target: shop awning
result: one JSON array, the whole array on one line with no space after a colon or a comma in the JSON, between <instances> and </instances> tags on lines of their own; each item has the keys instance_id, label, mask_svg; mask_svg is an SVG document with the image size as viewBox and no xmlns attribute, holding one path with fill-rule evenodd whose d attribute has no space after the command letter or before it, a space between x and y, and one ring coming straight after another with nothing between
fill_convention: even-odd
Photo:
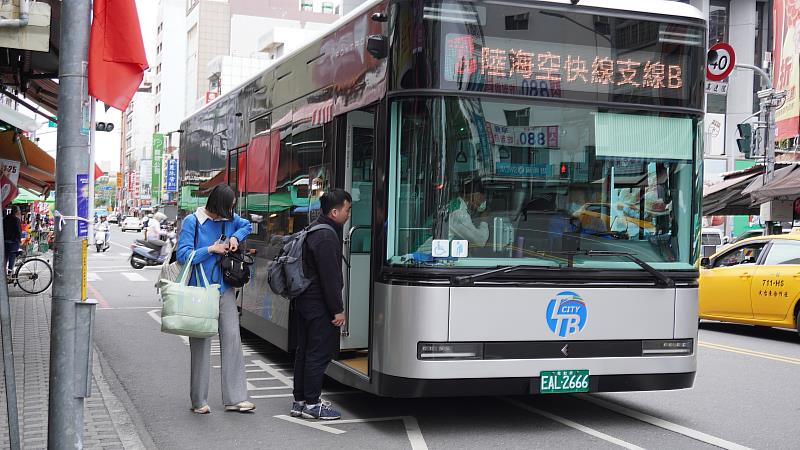
<instances>
[{"instance_id":1,"label":"shop awning","mask_svg":"<svg viewBox=\"0 0 800 450\"><path fill-rule=\"evenodd\" d=\"M773 200L793 200L800 197L800 166L796 165L793 165L776 170L771 181L765 184L762 177L756 178L747 188L743 190L743 194L750 196L751 204L758 205Z\"/></svg>"},{"instance_id":2,"label":"shop awning","mask_svg":"<svg viewBox=\"0 0 800 450\"><path fill-rule=\"evenodd\" d=\"M24 188L20 188L18 196L12 201L12 204L24 204L31 203L39 201L41 202L46 201L44 197L39 195Z\"/></svg>"},{"instance_id":3,"label":"shop awning","mask_svg":"<svg viewBox=\"0 0 800 450\"><path fill-rule=\"evenodd\" d=\"M45 193L55 187L55 159L26 137L13 131L0 132L0 158L12 160L20 162L19 186L38 193Z\"/></svg>"},{"instance_id":4,"label":"shop awning","mask_svg":"<svg viewBox=\"0 0 800 450\"><path fill-rule=\"evenodd\" d=\"M763 173L763 166L754 166L754 167L740 172L729 174L724 181L708 186L704 188L703 203L703 216L718 215L754 215L759 214L759 206L751 206L750 196L742 194L742 191L749 186L753 179L757 177Z\"/></svg>"},{"instance_id":5,"label":"shop awning","mask_svg":"<svg viewBox=\"0 0 800 450\"><path fill-rule=\"evenodd\" d=\"M0 104L0 121L20 130L31 132L37 130L40 126L36 121L36 120L21 113L5 105Z\"/></svg>"}]
</instances>

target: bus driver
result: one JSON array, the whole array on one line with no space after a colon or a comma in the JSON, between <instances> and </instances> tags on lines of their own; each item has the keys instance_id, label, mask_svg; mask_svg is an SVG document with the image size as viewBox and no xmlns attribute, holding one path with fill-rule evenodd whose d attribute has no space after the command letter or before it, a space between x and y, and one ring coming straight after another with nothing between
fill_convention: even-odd
<instances>
[{"instance_id":1,"label":"bus driver","mask_svg":"<svg viewBox=\"0 0 800 450\"><path fill-rule=\"evenodd\" d=\"M482 219L487 207L486 198L482 183L478 180L463 183L460 192L460 196L451 202L449 216L449 233L451 239L464 239L477 246L485 246L490 236L489 224ZM478 221L477 227L474 220Z\"/></svg>"}]
</instances>

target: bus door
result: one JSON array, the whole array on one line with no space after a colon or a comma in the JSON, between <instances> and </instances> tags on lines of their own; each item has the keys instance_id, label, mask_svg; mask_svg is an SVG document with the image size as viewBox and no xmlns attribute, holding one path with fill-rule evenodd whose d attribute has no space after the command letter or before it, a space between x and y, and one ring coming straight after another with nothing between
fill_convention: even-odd
<instances>
[{"instance_id":1,"label":"bus door","mask_svg":"<svg viewBox=\"0 0 800 450\"><path fill-rule=\"evenodd\" d=\"M343 252L350 265L343 264L344 278L343 298L347 323L342 327L341 350L367 349L369 334L369 314L371 239L374 133L374 112L362 110L348 113L346 119L345 174L344 187L353 197L351 220L345 226L345 236ZM356 369L365 374L367 373L365 355Z\"/></svg>"}]
</instances>

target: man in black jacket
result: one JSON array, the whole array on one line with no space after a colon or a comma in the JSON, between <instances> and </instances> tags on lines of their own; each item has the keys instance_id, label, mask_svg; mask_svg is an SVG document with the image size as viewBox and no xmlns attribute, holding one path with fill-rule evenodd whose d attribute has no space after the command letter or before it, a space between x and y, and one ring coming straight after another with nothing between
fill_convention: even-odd
<instances>
[{"instance_id":1,"label":"man in black jacket","mask_svg":"<svg viewBox=\"0 0 800 450\"><path fill-rule=\"evenodd\" d=\"M325 369L339 348L339 329L345 322L342 294L343 285L342 272L342 248L343 226L349 221L352 199L350 194L340 189L335 189L322 195L320 199L321 216L311 226L322 224L332 227L335 233L329 229L318 229L308 234L303 251L304 274L313 282L294 302L297 337L297 344L294 371L294 400L291 410L291 416L327 420L338 419L342 416L327 403L323 403L320 398Z\"/></svg>"}]
</instances>

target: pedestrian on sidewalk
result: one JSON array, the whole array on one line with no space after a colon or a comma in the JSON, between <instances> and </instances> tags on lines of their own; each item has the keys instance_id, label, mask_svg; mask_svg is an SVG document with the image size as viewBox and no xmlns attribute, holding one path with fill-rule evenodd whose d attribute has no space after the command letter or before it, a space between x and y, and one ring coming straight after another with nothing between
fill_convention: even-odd
<instances>
[{"instance_id":1,"label":"pedestrian on sidewalk","mask_svg":"<svg viewBox=\"0 0 800 450\"><path fill-rule=\"evenodd\" d=\"M227 251L236 251L242 242L251 232L251 223L233 212L236 198L234 191L226 184L215 186L210 194L205 207L198 208L196 212L183 220L177 247L177 260L184 265L194 251L193 265L201 265L206 274L210 274L208 283L220 285L219 326L219 335L221 354L221 371L222 399L226 411L246 412L255 410L256 406L247 400L244 357L241 346L239 315L237 310L235 290L224 283L219 260ZM200 414L209 414L208 394L210 367L211 338L190 338L191 365L190 394L193 412ZM193 273L188 283L193 286L202 286L202 280Z\"/></svg>"},{"instance_id":2,"label":"pedestrian on sidewalk","mask_svg":"<svg viewBox=\"0 0 800 450\"><path fill-rule=\"evenodd\" d=\"M342 274L342 248L343 226L349 221L352 201L351 195L342 189L335 189L323 194L320 199L321 216L309 226L328 225L336 231L322 229L307 236L302 256L304 272L311 281L309 287L293 301L297 333L297 344L294 369L294 401L291 408L291 416L327 420L339 419L341 414L320 398L326 367L339 349L340 328L345 322L342 294L343 283Z\"/></svg>"},{"instance_id":3,"label":"pedestrian on sidewalk","mask_svg":"<svg viewBox=\"0 0 800 450\"><path fill-rule=\"evenodd\" d=\"M13 273L14 265L20 248L20 244L22 236L21 219L22 215L19 207L13 204L10 214L5 216L3 220L4 236L5 264L7 274Z\"/></svg>"}]
</instances>

